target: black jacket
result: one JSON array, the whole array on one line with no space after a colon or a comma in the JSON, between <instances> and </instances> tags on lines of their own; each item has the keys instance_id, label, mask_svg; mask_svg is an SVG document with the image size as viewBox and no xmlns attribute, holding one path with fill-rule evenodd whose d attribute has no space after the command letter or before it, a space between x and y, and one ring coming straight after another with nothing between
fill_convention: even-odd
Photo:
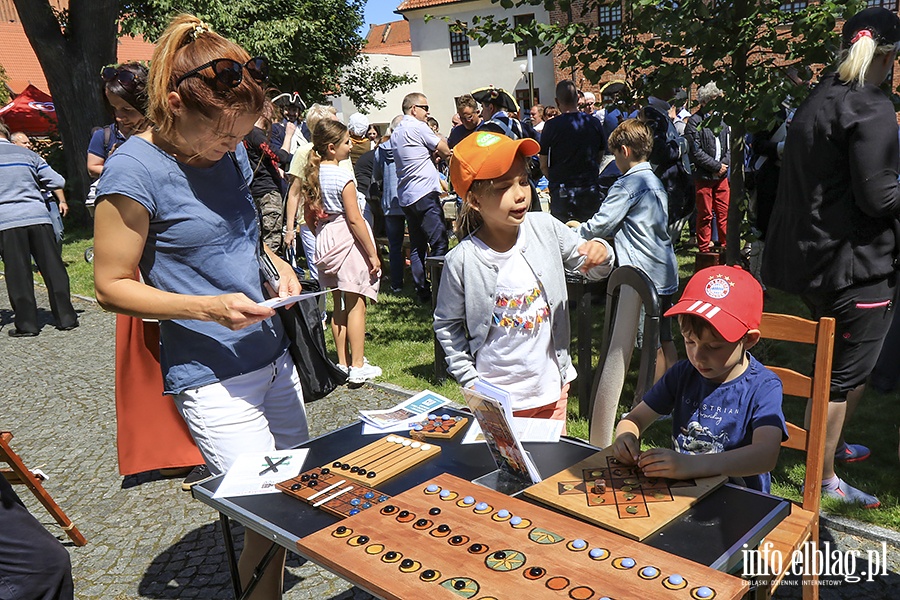
<instances>
[{"instance_id":1,"label":"black jacket","mask_svg":"<svg viewBox=\"0 0 900 600\"><path fill-rule=\"evenodd\" d=\"M723 164L731 165L730 148L730 127L722 121L718 134L714 131L714 127L709 122L702 128L700 124L710 116L701 109L689 117L685 130L685 136L690 144L690 154L693 166L693 174L696 179L711 180L721 180L728 174L721 176L718 173ZM718 138L720 146L720 158L716 161L716 138Z\"/></svg>"},{"instance_id":2,"label":"black jacket","mask_svg":"<svg viewBox=\"0 0 900 600\"><path fill-rule=\"evenodd\" d=\"M767 284L794 293L838 291L852 285L884 279L894 270L900 209L900 185L898 181L898 162L900 155L897 124L893 106L884 93L874 85L845 85L832 75L824 78L796 111L786 138L776 202L770 221L762 274Z\"/></svg>"}]
</instances>

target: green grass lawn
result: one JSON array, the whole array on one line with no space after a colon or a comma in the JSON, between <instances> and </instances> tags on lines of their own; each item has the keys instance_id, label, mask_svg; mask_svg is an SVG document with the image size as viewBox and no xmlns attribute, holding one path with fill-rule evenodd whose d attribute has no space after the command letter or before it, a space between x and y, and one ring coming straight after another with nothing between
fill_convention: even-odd
<instances>
[{"instance_id":1,"label":"green grass lawn","mask_svg":"<svg viewBox=\"0 0 900 600\"><path fill-rule=\"evenodd\" d=\"M366 357L384 370L383 381L414 391L428 388L461 404L462 398L458 386L450 380L436 381L434 377L431 308L417 303L408 277L407 288L402 295L381 293L378 304L370 305L367 317ZM853 508L827 500L822 501L825 511L900 530L900 483L898 457L898 427L900 423L900 392L883 395L867 389L856 416L846 431L848 441L866 444L872 449L872 457L865 462L838 466L838 474L852 484L877 495L883 507L876 510ZM93 270L84 260L84 250L92 244L91 231L85 229L67 231L63 254L72 283L72 293L93 297ZM799 501L803 474L803 456L793 451L785 450L773 475L773 492ZM751 351L762 362L769 360L808 373L812 354L796 347L764 341ZM808 317L808 312L796 297L770 290L765 305L765 310ZM570 435L587 439L588 422L577 415L578 400L573 387L569 407L570 411L568 429ZM644 446L670 446L671 440L670 421L660 421L653 426L645 437ZM679 253L682 287L693 271L693 253L683 251ZM602 305L596 305L595 312L594 338L596 342L593 360L596 367L604 310ZM786 398L785 411L789 419L801 422L805 403ZM634 392L634 374L626 382L619 411L623 413ZM680 336L675 335L680 354L684 357ZM639 357L636 351L631 370L636 371ZM326 339L333 352L332 336L326 332ZM573 338L572 357L576 353Z\"/></svg>"}]
</instances>

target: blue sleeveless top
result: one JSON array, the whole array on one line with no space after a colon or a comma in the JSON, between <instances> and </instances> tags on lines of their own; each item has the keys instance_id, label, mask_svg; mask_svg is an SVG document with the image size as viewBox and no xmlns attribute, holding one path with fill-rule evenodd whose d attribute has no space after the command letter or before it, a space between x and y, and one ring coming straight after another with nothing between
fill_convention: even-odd
<instances>
[{"instance_id":1,"label":"blue sleeveless top","mask_svg":"<svg viewBox=\"0 0 900 600\"><path fill-rule=\"evenodd\" d=\"M106 161L98 186L98 203L104 195L119 194L136 201L148 211L150 218L148 237L139 264L145 282L158 289L185 295L216 295L239 292L258 302L264 299L258 260L259 236L255 206L243 175L228 154L209 168L197 168L180 163L154 145L133 135ZM280 319L276 317L235 332L215 322L192 320L160 321L160 360L167 394L173 394L256 370L274 361L288 346Z\"/></svg>"}]
</instances>

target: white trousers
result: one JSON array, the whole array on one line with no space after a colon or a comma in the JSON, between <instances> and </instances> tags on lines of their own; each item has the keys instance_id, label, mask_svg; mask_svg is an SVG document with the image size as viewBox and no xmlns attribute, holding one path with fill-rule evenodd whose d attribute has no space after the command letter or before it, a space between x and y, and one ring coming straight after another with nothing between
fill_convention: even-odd
<instances>
[{"instance_id":1,"label":"white trousers","mask_svg":"<svg viewBox=\"0 0 900 600\"><path fill-rule=\"evenodd\" d=\"M308 439L308 427L300 380L289 352L285 351L277 360L255 371L182 392L174 397L178 409L185 421L210 471L216 475L226 472L240 454L250 452L263 452L293 448Z\"/></svg>"}]
</instances>

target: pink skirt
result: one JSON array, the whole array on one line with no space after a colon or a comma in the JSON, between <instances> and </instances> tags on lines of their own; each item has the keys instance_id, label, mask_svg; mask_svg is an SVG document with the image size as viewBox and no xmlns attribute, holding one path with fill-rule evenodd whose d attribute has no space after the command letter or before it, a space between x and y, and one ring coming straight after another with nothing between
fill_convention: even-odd
<instances>
[{"instance_id":1,"label":"pink skirt","mask_svg":"<svg viewBox=\"0 0 900 600\"><path fill-rule=\"evenodd\" d=\"M329 215L329 217L318 222L316 242L316 256L315 261L318 268L319 282L323 288L336 288L342 291L359 294L377 302L380 278L369 273L371 267L364 249L360 243L355 239L343 214ZM374 237L370 227L366 222L367 233L374 246Z\"/></svg>"}]
</instances>

